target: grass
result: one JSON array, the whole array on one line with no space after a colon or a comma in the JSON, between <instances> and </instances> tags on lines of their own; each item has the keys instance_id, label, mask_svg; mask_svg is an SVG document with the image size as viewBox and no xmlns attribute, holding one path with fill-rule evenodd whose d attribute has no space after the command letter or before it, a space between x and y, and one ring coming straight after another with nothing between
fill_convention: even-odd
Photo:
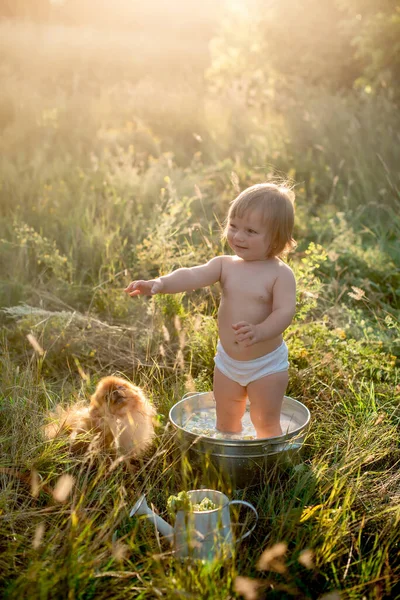
<instances>
[{"instance_id":1,"label":"grass","mask_svg":"<svg viewBox=\"0 0 400 600\"><path fill-rule=\"evenodd\" d=\"M290 97L260 110L243 105L242 97L209 89L203 72L206 60L203 43L191 44L193 72L174 71L174 78L159 73L162 65L150 50L137 57L133 51L138 40L106 38L93 31L81 38L73 28L45 29L2 23L0 123L4 133L0 141L1 350L0 361L0 589L4 598L217 598L350 598L395 598L399 588L399 370L399 315L398 232L399 175L394 156L399 112L383 98L337 97L305 88L290 90ZM233 559L213 564L186 564L175 559L167 542L156 534L150 521L129 517L129 510L142 492L165 519L168 495L200 486L212 474L208 464L195 465L179 448L167 419L169 408L188 391L211 390L219 288L134 302L121 292L128 281L203 261L222 250L219 227L237 190L273 175L286 174L296 180L298 249L290 259L298 282L298 311L286 335L291 362L288 394L307 405L313 416L301 463L268 469L260 486L237 490L215 473L217 489L252 502L260 514L256 531L235 548ZM127 376L143 387L158 409L159 427L155 447L133 470L108 455L73 458L65 441L48 444L41 433L47 413L58 404L88 398L100 377L113 373ZM174 46L168 52L178 62L183 50ZM64 484L65 499L53 491ZM246 519L242 511L232 521Z\"/></svg>"}]
</instances>

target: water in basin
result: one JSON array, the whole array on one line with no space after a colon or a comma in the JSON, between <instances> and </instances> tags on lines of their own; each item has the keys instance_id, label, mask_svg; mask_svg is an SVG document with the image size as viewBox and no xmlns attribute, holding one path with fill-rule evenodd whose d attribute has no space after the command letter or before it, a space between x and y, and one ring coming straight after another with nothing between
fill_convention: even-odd
<instances>
[{"instance_id":1,"label":"water in basin","mask_svg":"<svg viewBox=\"0 0 400 600\"><path fill-rule=\"evenodd\" d=\"M209 408L193 412L189 417L182 425L185 430L196 435L207 436L215 439L238 440L253 440L257 439L256 432L250 418L250 411L246 410L242 420L242 432L234 434L221 432L215 429L216 417L216 408ZM282 413L280 421L282 431L282 435L289 433L299 427L299 423L294 420L292 416Z\"/></svg>"}]
</instances>

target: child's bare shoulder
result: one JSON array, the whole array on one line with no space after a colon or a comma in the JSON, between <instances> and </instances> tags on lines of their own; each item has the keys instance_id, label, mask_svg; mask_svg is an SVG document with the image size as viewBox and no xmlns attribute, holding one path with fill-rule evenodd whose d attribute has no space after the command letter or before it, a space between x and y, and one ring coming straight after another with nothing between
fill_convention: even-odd
<instances>
[{"instance_id":1,"label":"child's bare shoulder","mask_svg":"<svg viewBox=\"0 0 400 600\"><path fill-rule=\"evenodd\" d=\"M276 260L277 268L281 270L281 272L288 272L293 273L293 271L289 265L281 259L280 258L276 258Z\"/></svg>"},{"instance_id":2,"label":"child's bare shoulder","mask_svg":"<svg viewBox=\"0 0 400 600\"><path fill-rule=\"evenodd\" d=\"M293 271L289 265L283 261L281 259L277 258L275 264L276 271L277 273L277 277L286 281L294 280L295 279Z\"/></svg>"},{"instance_id":3,"label":"child's bare shoulder","mask_svg":"<svg viewBox=\"0 0 400 600\"><path fill-rule=\"evenodd\" d=\"M221 280L225 280L228 275L232 272L232 268L235 263L238 262L238 257L230 255L222 255L218 257L220 261L221 269Z\"/></svg>"},{"instance_id":4,"label":"child's bare shoulder","mask_svg":"<svg viewBox=\"0 0 400 600\"><path fill-rule=\"evenodd\" d=\"M221 262L222 266L228 266L241 261L237 256L233 255L222 255L218 257Z\"/></svg>"},{"instance_id":5,"label":"child's bare shoulder","mask_svg":"<svg viewBox=\"0 0 400 600\"><path fill-rule=\"evenodd\" d=\"M220 258L222 262L231 263L236 262L242 260L235 255L222 255L218 258Z\"/></svg>"}]
</instances>

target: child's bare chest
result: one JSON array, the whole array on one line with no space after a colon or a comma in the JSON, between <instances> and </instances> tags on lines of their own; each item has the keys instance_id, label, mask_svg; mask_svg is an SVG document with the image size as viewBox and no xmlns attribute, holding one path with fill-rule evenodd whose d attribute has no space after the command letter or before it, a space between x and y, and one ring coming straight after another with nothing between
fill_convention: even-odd
<instances>
[{"instance_id":1,"label":"child's bare chest","mask_svg":"<svg viewBox=\"0 0 400 600\"><path fill-rule=\"evenodd\" d=\"M275 269L269 268L267 264L263 263L233 263L226 268L221 281L223 296L227 299L240 303L246 302L268 304L272 299L272 291L276 276Z\"/></svg>"}]
</instances>

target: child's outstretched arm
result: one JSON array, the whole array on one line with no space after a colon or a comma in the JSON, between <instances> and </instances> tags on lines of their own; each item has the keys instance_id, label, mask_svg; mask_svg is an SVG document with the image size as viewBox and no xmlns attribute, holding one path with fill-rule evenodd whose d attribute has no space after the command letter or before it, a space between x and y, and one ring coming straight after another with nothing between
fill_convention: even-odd
<instances>
[{"instance_id":1,"label":"child's outstretched arm","mask_svg":"<svg viewBox=\"0 0 400 600\"><path fill-rule=\"evenodd\" d=\"M282 271L277 278L273 287L273 296L272 311L268 317L262 322L258 324L253 324L243 321L233 324L236 340L246 346L250 346L262 341L276 337L284 332L291 323L295 313L296 301L296 283L293 273L290 268L286 267Z\"/></svg>"},{"instance_id":2,"label":"child's outstretched arm","mask_svg":"<svg viewBox=\"0 0 400 600\"><path fill-rule=\"evenodd\" d=\"M206 264L190 268L180 268L167 275L151 280L146 281L140 280L131 282L124 291L131 296L144 295L153 295L159 293L175 293L189 291L208 286L213 284L220 280L222 267L222 257L215 257Z\"/></svg>"}]
</instances>

